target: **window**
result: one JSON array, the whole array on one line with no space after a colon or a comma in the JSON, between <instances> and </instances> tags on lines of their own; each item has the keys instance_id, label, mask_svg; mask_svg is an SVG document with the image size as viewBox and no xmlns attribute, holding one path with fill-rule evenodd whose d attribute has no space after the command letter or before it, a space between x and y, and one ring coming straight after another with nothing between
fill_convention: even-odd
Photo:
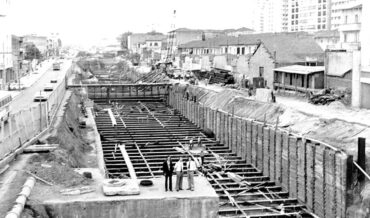
<instances>
[{"instance_id":1,"label":"window","mask_svg":"<svg viewBox=\"0 0 370 218\"><path fill-rule=\"evenodd\" d=\"M263 77L264 73L264 67L259 67L259 77Z\"/></svg>"},{"instance_id":2,"label":"window","mask_svg":"<svg viewBox=\"0 0 370 218\"><path fill-rule=\"evenodd\" d=\"M237 47L237 54L240 54L240 47Z\"/></svg>"},{"instance_id":3,"label":"window","mask_svg":"<svg viewBox=\"0 0 370 218\"><path fill-rule=\"evenodd\" d=\"M242 47L242 55L246 54L245 53L245 47Z\"/></svg>"},{"instance_id":4,"label":"window","mask_svg":"<svg viewBox=\"0 0 370 218\"><path fill-rule=\"evenodd\" d=\"M228 53L228 49L229 48L225 47L225 53Z\"/></svg>"},{"instance_id":5,"label":"window","mask_svg":"<svg viewBox=\"0 0 370 218\"><path fill-rule=\"evenodd\" d=\"M344 33L344 42L347 42L347 35L348 34Z\"/></svg>"},{"instance_id":6,"label":"window","mask_svg":"<svg viewBox=\"0 0 370 218\"><path fill-rule=\"evenodd\" d=\"M344 24L347 24L348 20L348 16L345 16L345 19Z\"/></svg>"},{"instance_id":7,"label":"window","mask_svg":"<svg viewBox=\"0 0 370 218\"><path fill-rule=\"evenodd\" d=\"M154 46L158 46L158 43L156 42L155 41Z\"/></svg>"},{"instance_id":8,"label":"window","mask_svg":"<svg viewBox=\"0 0 370 218\"><path fill-rule=\"evenodd\" d=\"M356 13L355 18L355 23L358 23L358 15Z\"/></svg>"}]
</instances>

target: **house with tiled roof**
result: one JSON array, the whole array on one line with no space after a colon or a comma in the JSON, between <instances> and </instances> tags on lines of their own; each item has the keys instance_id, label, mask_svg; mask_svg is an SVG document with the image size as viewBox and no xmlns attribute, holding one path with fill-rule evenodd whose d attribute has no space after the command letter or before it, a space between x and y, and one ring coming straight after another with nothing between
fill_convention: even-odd
<instances>
[{"instance_id":1,"label":"house with tiled roof","mask_svg":"<svg viewBox=\"0 0 370 218\"><path fill-rule=\"evenodd\" d=\"M256 77L261 77L265 81L265 85L272 88L274 81L279 80L279 78L275 78L274 73L274 69L281 67L292 65L320 66L324 66L324 52L311 36L288 34L273 34L262 38L260 43L249 60L249 69L248 76L251 80ZM290 77L285 79L290 81L299 76L298 73L294 74L284 75Z\"/></svg>"}]
</instances>

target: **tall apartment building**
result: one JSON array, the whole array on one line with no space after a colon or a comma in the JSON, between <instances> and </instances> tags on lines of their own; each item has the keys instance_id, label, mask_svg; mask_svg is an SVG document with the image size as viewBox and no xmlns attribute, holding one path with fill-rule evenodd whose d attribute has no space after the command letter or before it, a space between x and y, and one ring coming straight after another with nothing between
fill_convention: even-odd
<instances>
[{"instance_id":1,"label":"tall apartment building","mask_svg":"<svg viewBox=\"0 0 370 218\"><path fill-rule=\"evenodd\" d=\"M290 0L289 3L288 27L288 31L292 32L297 31L316 32L314 31L326 30L330 29L331 21L330 16L331 18L330 0Z\"/></svg>"},{"instance_id":2,"label":"tall apartment building","mask_svg":"<svg viewBox=\"0 0 370 218\"><path fill-rule=\"evenodd\" d=\"M289 0L258 0L257 4L256 15L256 21L254 21L254 28L257 33L274 32L284 32L288 31L288 4Z\"/></svg>"}]
</instances>

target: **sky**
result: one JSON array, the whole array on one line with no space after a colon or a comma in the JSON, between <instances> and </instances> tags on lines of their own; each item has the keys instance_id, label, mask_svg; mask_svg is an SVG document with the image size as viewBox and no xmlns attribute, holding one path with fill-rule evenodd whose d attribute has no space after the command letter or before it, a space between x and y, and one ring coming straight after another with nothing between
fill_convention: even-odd
<instances>
[{"instance_id":1,"label":"sky","mask_svg":"<svg viewBox=\"0 0 370 218\"><path fill-rule=\"evenodd\" d=\"M19 0L11 0L10 8L8 18L13 33L19 35L36 33L34 34L47 35L53 32L58 32L60 35L64 44L79 44L88 46L96 44L104 38L114 41L119 34L127 31L136 32L148 32L154 30L161 32L168 32L174 22L176 28L182 27L202 29L220 29L246 27L253 28L253 14L255 10L255 4L256 0L129 0ZM173 20L173 11L176 10L176 18Z\"/></svg>"}]
</instances>

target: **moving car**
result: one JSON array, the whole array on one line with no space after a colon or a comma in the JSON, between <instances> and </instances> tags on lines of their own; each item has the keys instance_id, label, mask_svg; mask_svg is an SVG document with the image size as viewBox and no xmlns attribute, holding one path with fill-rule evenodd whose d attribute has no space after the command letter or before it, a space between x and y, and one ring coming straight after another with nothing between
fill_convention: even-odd
<instances>
[{"instance_id":1,"label":"moving car","mask_svg":"<svg viewBox=\"0 0 370 218\"><path fill-rule=\"evenodd\" d=\"M53 79L49 81L51 82L49 83L57 83L57 79Z\"/></svg>"},{"instance_id":2,"label":"moving car","mask_svg":"<svg viewBox=\"0 0 370 218\"><path fill-rule=\"evenodd\" d=\"M53 70L55 71L56 70L60 70L61 68L60 63L58 62L54 62L53 65Z\"/></svg>"},{"instance_id":3,"label":"moving car","mask_svg":"<svg viewBox=\"0 0 370 218\"><path fill-rule=\"evenodd\" d=\"M34 97L34 101L36 102L47 101L47 93L42 91L40 91L36 93Z\"/></svg>"},{"instance_id":4,"label":"moving car","mask_svg":"<svg viewBox=\"0 0 370 218\"><path fill-rule=\"evenodd\" d=\"M45 85L43 90L46 91L53 91L54 87L53 84L49 83L45 84Z\"/></svg>"}]
</instances>

